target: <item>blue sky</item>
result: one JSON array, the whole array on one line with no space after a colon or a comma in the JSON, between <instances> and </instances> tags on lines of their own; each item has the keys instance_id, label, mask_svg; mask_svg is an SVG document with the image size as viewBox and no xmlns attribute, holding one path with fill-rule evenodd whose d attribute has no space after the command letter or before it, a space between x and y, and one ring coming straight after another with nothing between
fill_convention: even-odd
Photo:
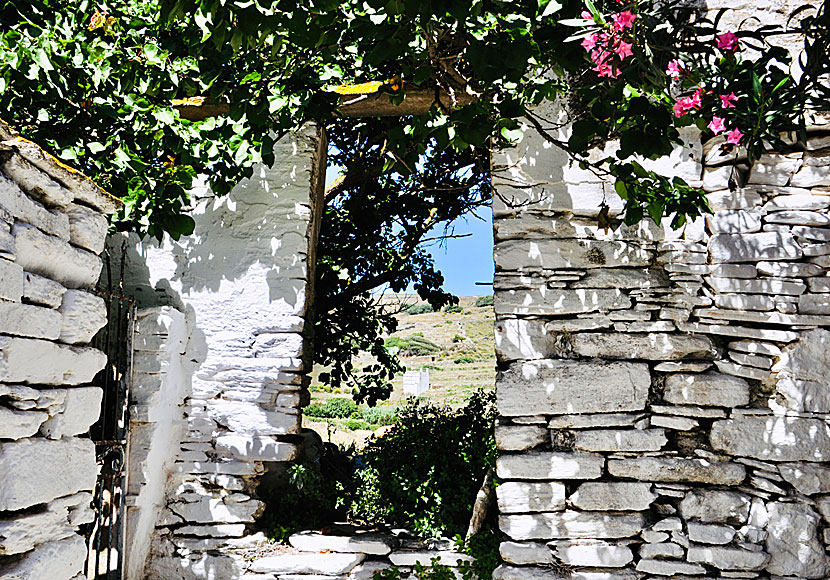
<instances>
[{"instance_id":1,"label":"blue sky","mask_svg":"<svg viewBox=\"0 0 830 580\"><path fill-rule=\"evenodd\" d=\"M445 280L444 289L458 296L492 295L492 285L475 285L476 281L492 283L494 274L492 212L489 208L482 208L479 212L480 219L473 216L457 219L453 224L455 235L471 234L470 236L448 239L440 246L436 243L428 248ZM330 184L337 176L339 168L329 166L326 173L326 185ZM424 236L428 238L441 233L442 229Z\"/></svg>"}]
</instances>

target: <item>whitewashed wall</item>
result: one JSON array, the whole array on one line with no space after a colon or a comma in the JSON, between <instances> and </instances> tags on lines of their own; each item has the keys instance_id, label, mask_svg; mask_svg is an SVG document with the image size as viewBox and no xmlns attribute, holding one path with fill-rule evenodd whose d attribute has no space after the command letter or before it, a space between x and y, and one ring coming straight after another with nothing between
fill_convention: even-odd
<instances>
[{"instance_id":1,"label":"whitewashed wall","mask_svg":"<svg viewBox=\"0 0 830 580\"><path fill-rule=\"evenodd\" d=\"M300 430L300 408L307 398L306 349L314 247L320 217L326 142L314 128L284 137L276 146L276 164L270 168L263 166L225 198L215 198L206 190L198 194L192 214L197 223L194 235L160 244L130 237L125 290L136 298L144 318L139 320L139 341L148 340L146 351L139 346L135 356L135 376L131 473L142 472L140 485L130 485L132 512L128 579L233 578L241 576L247 564L239 551L263 538L249 535L250 526L263 508L254 490L266 463L294 459L297 449L292 437ZM163 483L165 496L158 513L149 560L144 564L153 503L162 501L159 488ZM170 405L183 399L178 420L169 414ZM177 450L172 457L157 445Z\"/></svg>"}]
</instances>

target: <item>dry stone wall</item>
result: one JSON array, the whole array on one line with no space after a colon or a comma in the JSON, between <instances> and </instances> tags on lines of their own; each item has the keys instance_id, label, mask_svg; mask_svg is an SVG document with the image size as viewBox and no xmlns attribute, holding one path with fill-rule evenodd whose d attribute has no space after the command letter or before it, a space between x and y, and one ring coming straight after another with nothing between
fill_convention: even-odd
<instances>
[{"instance_id":1,"label":"dry stone wall","mask_svg":"<svg viewBox=\"0 0 830 580\"><path fill-rule=\"evenodd\" d=\"M570 570L573 580L683 579L712 578L817 579L830 577L830 282L830 128L818 119L804 148L765 155L748 172L741 150L725 154L718 139L703 144L691 130L685 134L687 146L655 168L667 175L678 175L705 188L713 213L675 230L646 222L629 228L615 221L608 230L597 227L595 218L602 202L617 216L623 203L605 183L569 164L530 130L520 146L495 158L495 293L499 418L497 427L500 527L509 538L500 546L505 564L495 573L498 580L528 580Z\"/></svg>"},{"instance_id":2,"label":"dry stone wall","mask_svg":"<svg viewBox=\"0 0 830 580\"><path fill-rule=\"evenodd\" d=\"M107 319L104 300L91 292L103 265L100 257L108 227L108 217L120 204L88 180L19 136L0 120L0 579L81 580L88 549L77 528L95 517L90 506L98 472L94 443L84 435L98 419L103 391L88 384L107 361L103 353L86 345Z\"/></svg>"}]
</instances>

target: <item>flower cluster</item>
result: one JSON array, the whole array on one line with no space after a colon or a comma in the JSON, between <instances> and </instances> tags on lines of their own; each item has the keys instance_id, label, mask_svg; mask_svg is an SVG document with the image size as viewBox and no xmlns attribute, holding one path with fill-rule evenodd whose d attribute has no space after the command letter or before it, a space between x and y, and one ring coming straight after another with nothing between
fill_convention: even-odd
<instances>
[{"instance_id":1,"label":"flower cluster","mask_svg":"<svg viewBox=\"0 0 830 580\"><path fill-rule=\"evenodd\" d=\"M604 30L595 32L584 38L581 44L588 53L594 65L592 69L601 77L616 78L620 73L620 64L628 57L633 56L632 44L623 38L626 31L632 29L637 18L637 15L628 10L613 15L613 24ZM583 12L582 17L587 20L593 20L593 16L588 12Z\"/></svg>"}]
</instances>

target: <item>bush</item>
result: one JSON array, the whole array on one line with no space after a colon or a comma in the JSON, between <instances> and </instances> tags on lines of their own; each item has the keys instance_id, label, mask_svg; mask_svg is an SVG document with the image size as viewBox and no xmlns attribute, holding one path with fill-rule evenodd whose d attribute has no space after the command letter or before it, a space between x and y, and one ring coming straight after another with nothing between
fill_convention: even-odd
<instances>
[{"instance_id":1,"label":"bush","mask_svg":"<svg viewBox=\"0 0 830 580\"><path fill-rule=\"evenodd\" d=\"M343 421L342 427L349 431L362 430L374 430L374 426L371 424L361 419L350 418Z\"/></svg>"},{"instance_id":2,"label":"bush","mask_svg":"<svg viewBox=\"0 0 830 580\"><path fill-rule=\"evenodd\" d=\"M364 421L373 425L389 425L394 423L397 419L397 409L394 407L374 407L362 407L362 417Z\"/></svg>"},{"instance_id":3,"label":"bush","mask_svg":"<svg viewBox=\"0 0 830 580\"><path fill-rule=\"evenodd\" d=\"M450 305L444 308L445 312L450 313L458 313L462 312L462 308L458 305Z\"/></svg>"},{"instance_id":4,"label":"bush","mask_svg":"<svg viewBox=\"0 0 830 580\"><path fill-rule=\"evenodd\" d=\"M472 357L468 356L460 356L455 358L453 362L456 364L467 364L476 362L476 359Z\"/></svg>"},{"instance_id":5,"label":"bush","mask_svg":"<svg viewBox=\"0 0 830 580\"><path fill-rule=\"evenodd\" d=\"M435 354L441 351L441 347L435 343L421 336L414 335L408 339L408 347L401 352L404 354L412 356L423 356Z\"/></svg>"},{"instance_id":6,"label":"bush","mask_svg":"<svg viewBox=\"0 0 830 580\"><path fill-rule=\"evenodd\" d=\"M346 398L333 398L324 403L313 403L307 406L304 411L305 415L310 417L327 418L348 418L360 415L357 405L353 400Z\"/></svg>"},{"instance_id":7,"label":"bush","mask_svg":"<svg viewBox=\"0 0 830 580\"><path fill-rule=\"evenodd\" d=\"M476 299L475 304L476 307L480 307L493 306L494 304L494 298L493 294L488 296L481 296Z\"/></svg>"},{"instance_id":8,"label":"bush","mask_svg":"<svg viewBox=\"0 0 830 580\"><path fill-rule=\"evenodd\" d=\"M407 307L403 311L411 315L415 315L434 312L434 308L428 304L414 304Z\"/></svg>"},{"instance_id":9,"label":"bush","mask_svg":"<svg viewBox=\"0 0 830 580\"><path fill-rule=\"evenodd\" d=\"M496 455L493 429L495 413L494 392L474 391L464 408L454 409L412 399L398 411L398 422L381 437L371 441L364 450L362 460L366 467L356 475L360 480L351 512L352 519L371 525L383 523L410 527L417 533L427 536L452 535L466 532L476 495L486 472L494 463ZM366 468L374 471L364 474Z\"/></svg>"},{"instance_id":10,"label":"bush","mask_svg":"<svg viewBox=\"0 0 830 580\"><path fill-rule=\"evenodd\" d=\"M451 339L453 343L458 343L463 342L467 339L465 337L456 334Z\"/></svg>"}]
</instances>

